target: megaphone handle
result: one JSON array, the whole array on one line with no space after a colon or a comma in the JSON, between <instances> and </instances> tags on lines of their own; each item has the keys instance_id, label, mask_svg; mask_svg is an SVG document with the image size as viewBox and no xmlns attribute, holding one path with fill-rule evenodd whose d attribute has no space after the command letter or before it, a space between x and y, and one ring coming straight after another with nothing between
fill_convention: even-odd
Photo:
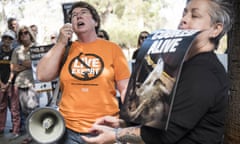
<instances>
[{"instance_id":1,"label":"megaphone handle","mask_svg":"<svg viewBox=\"0 0 240 144\"><path fill-rule=\"evenodd\" d=\"M58 105L57 100L58 102L61 98L61 94L59 97L58 99L58 97L60 89L60 81L59 79L56 85L56 87L53 93L53 97L50 103L50 106L56 106ZM69 51L69 50L71 47L72 42L69 40L66 46L66 49L64 54L63 59L60 65L60 69L61 71L62 67L64 64L67 58Z\"/></svg>"},{"instance_id":2,"label":"megaphone handle","mask_svg":"<svg viewBox=\"0 0 240 144\"><path fill-rule=\"evenodd\" d=\"M57 101L59 93L60 87L60 81L58 80L55 88L53 93L53 97L49 106L52 107L58 106L57 105Z\"/></svg>"},{"instance_id":3,"label":"megaphone handle","mask_svg":"<svg viewBox=\"0 0 240 144\"><path fill-rule=\"evenodd\" d=\"M47 130L51 127L53 126L54 122L53 118L51 117L48 117L44 118L44 119L42 123L42 127L46 130Z\"/></svg>"}]
</instances>

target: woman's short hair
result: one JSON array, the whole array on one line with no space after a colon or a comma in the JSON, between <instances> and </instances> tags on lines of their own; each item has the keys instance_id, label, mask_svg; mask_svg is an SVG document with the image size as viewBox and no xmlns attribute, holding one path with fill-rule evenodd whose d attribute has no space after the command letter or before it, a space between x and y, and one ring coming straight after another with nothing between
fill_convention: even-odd
<instances>
[{"instance_id":1,"label":"woman's short hair","mask_svg":"<svg viewBox=\"0 0 240 144\"><path fill-rule=\"evenodd\" d=\"M100 27L100 21L101 23L100 18L100 17L97 11L93 6L86 2L80 1L81 2L77 2L73 4L68 14L70 23L71 21L72 11L76 8L80 7L81 8L85 8L89 10L93 18L97 23L97 27L96 25L95 30L97 33Z\"/></svg>"},{"instance_id":2,"label":"woman's short hair","mask_svg":"<svg viewBox=\"0 0 240 144\"><path fill-rule=\"evenodd\" d=\"M10 29L14 28L12 27L12 23L13 21L17 21L17 19L12 17L11 17L7 20L8 28Z\"/></svg>"},{"instance_id":3,"label":"woman's short hair","mask_svg":"<svg viewBox=\"0 0 240 144\"><path fill-rule=\"evenodd\" d=\"M232 28L233 20L233 16L232 5L227 1L229 0L209 0L210 4L209 15L210 15L212 24L219 23L223 24L223 31L214 39L218 41ZM188 3L193 0L187 0L187 4Z\"/></svg>"}]
</instances>

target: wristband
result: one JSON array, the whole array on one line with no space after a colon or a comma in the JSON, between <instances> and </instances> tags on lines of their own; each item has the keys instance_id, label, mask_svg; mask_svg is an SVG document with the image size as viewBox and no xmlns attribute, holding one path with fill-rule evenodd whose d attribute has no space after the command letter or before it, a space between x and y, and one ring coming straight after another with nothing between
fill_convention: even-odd
<instances>
[{"instance_id":1,"label":"wristband","mask_svg":"<svg viewBox=\"0 0 240 144\"><path fill-rule=\"evenodd\" d=\"M12 81L10 80L8 80L8 83L12 83Z\"/></svg>"},{"instance_id":2,"label":"wristband","mask_svg":"<svg viewBox=\"0 0 240 144\"><path fill-rule=\"evenodd\" d=\"M118 133L121 128L116 128L115 130L114 128L115 134L115 140L116 144L123 144L119 141L118 134Z\"/></svg>"}]
</instances>

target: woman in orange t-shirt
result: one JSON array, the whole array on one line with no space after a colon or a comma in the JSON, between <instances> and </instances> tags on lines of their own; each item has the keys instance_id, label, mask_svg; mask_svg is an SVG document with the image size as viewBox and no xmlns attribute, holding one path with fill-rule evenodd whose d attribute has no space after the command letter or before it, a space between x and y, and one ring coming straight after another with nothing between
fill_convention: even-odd
<instances>
[{"instance_id":1,"label":"woman in orange t-shirt","mask_svg":"<svg viewBox=\"0 0 240 144\"><path fill-rule=\"evenodd\" d=\"M116 44L112 42L98 38L97 36L97 32L100 26L100 18L95 8L86 2L76 2L72 7L69 13L70 15L70 20L72 24L66 24L60 29L58 42L53 47L40 61L37 68L37 76L40 81L49 81L55 79L60 73L60 78L62 93L62 97L59 106L59 110L65 121L67 130L62 140L61 144L68 144L75 141L80 144L85 143L79 135L88 135L89 129L96 120L97 118L108 115L118 117L119 113L118 103L116 97L116 87L120 93L122 102L123 101L130 74L127 61L120 47ZM60 70L60 64L64 54L65 48L69 40L72 36L73 32L77 35L78 39L72 43L65 63Z\"/></svg>"}]
</instances>

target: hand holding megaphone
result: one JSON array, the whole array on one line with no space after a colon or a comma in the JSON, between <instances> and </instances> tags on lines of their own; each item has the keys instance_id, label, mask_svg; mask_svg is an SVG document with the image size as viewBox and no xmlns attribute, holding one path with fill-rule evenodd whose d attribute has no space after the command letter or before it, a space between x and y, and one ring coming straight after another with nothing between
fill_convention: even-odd
<instances>
[{"instance_id":1,"label":"hand holding megaphone","mask_svg":"<svg viewBox=\"0 0 240 144\"><path fill-rule=\"evenodd\" d=\"M65 23L61 29L60 28L59 36L57 42L59 42L63 44L63 45L67 45L68 43L68 41L70 41L72 37L73 33L72 24L70 23L66 23L66 25Z\"/></svg>"}]
</instances>

